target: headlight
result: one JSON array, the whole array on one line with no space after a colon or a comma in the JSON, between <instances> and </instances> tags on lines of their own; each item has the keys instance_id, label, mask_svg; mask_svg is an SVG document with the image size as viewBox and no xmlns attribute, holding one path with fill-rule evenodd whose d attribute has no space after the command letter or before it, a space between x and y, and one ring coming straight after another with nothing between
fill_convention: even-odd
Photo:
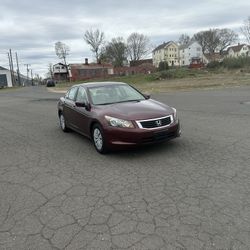
<instances>
[{"instance_id":1,"label":"headlight","mask_svg":"<svg viewBox=\"0 0 250 250\"><path fill-rule=\"evenodd\" d=\"M105 118L110 126L116 127L127 128L134 128L134 126L132 122L130 121L121 119L108 116L105 116Z\"/></svg>"},{"instance_id":2,"label":"headlight","mask_svg":"<svg viewBox=\"0 0 250 250\"><path fill-rule=\"evenodd\" d=\"M172 108L174 112L173 117L174 121L177 121L178 120L177 111L176 109L172 107Z\"/></svg>"}]
</instances>

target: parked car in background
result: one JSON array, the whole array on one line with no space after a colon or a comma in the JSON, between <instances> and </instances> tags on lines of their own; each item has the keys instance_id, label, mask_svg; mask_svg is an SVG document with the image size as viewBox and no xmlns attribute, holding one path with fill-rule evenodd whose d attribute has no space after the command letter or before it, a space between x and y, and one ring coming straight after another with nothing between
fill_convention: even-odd
<instances>
[{"instance_id":1,"label":"parked car in background","mask_svg":"<svg viewBox=\"0 0 250 250\"><path fill-rule=\"evenodd\" d=\"M51 79L49 79L48 81L47 79L46 86L49 87L55 87L55 81Z\"/></svg>"},{"instance_id":2,"label":"parked car in background","mask_svg":"<svg viewBox=\"0 0 250 250\"><path fill-rule=\"evenodd\" d=\"M100 153L105 153L109 150L114 149L118 149L160 142L178 137L181 135L179 122L175 108L171 107L152 99L148 96L144 95L134 88L126 83L114 82L96 82L94 83L85 83L72 86L67 92L64 97L61 97L58 103L58 114L61 128L65 133L71 129L91 139L96 149Z\"/></svg>"}]
</instances>

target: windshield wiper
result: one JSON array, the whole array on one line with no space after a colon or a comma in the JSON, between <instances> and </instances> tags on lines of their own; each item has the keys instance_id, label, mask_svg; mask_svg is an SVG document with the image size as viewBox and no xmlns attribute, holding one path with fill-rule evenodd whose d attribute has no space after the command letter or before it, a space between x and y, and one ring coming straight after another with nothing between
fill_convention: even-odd
<instances>
[{"instance_id":1,"label":"windshield wiper","mask_svg":"<svg viewBox=\"0 0 250 250\"><path fill-rule=\"evenodd\" d=\"M98 105L109 105L118 103L133 102L139 102L143 100L144 99L136 99L132 100L126 100L114 102L105 103L95 104Z\"/></svg>"},{"instance_id":2,"label":"windshield wiper","mask_svg":"<svg viewBox=\"0 0 250 250\"><path fill-rule=\"evenodd\" d=\"M139 102L143 99L135 99L133 100L125 100L117 102L116 103L130 102Z\"/></svg>"}]
</instances>

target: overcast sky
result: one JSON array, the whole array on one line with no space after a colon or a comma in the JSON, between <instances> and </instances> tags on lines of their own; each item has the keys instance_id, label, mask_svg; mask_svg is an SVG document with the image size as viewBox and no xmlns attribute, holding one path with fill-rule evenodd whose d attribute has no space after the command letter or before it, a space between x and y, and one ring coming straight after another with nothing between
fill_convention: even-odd
<instances>
[{"instance_id":1,"label":"overcast sky","mask_svg":"<svg viewBox=\"0 0 250 250\"><path fill-rule=\"evenodd\" d=\"M142 0L129 0L125 1L113 0L70 0L66 1L62 0L0 0L0 66L8 67L7 51L11 48L13 53L17 52L19 57L19 62L22 73L25 74L24 64L30 64L33 72L44 76L50 63L54 64L60 61L55 55L54 44L58 41L66 43L70 48L70 54L68 58L68 63L77 63L84 62L84 58L88 57L91 62L93 59L90 49L83 40L83 35L86 30L98 28L104 32L107 41L112 38L120 36L126 39L132 32L138 32L148 36L155 47L163 42L171 40L177 41L180 35L185 33L191 36L197 32L211 28L228 28L233 30L240 35L240 28L243 24L243 22L250 14L250 0L194 0L190 1L184 0L156 0L152 1ZM240 36L241 42L244 42L242 36Z\"/></svg>"}]
</instances>

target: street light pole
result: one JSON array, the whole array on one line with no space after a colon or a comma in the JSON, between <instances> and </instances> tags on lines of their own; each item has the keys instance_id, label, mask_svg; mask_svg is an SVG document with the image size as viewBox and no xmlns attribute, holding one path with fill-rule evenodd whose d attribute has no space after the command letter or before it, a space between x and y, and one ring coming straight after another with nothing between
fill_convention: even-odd
<instances>
[{"instance_id":1,"label":"street light pole","mask_svg":"<svg viewBox=\"0 0 250 250\"><path fill-rule=\"evenodd\" d=\"M29 74L29 66L32 66L29 64L24 64L25 67L26 65L27 73L27 82L28 84Z\"/></svg>"}]
</instances>

